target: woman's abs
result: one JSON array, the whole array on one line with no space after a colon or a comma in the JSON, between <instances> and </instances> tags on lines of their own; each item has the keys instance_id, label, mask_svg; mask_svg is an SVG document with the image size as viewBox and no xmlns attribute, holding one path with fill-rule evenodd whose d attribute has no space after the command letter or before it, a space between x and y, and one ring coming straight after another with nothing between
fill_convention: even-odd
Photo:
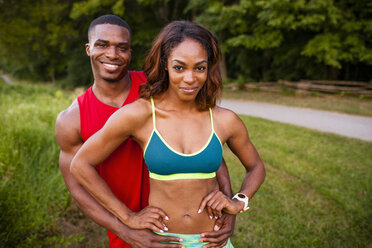
<instances>
[{"instance_id":1,"label":"woman's abs","mask_svg":"<svg viewBox=\"0 0 372 248\"><path fill-rule=\"evenodd\" d=\"M209 179L188 179L164 181L154 179L150 179L150 190L149 205L160 208L168 215L169 220L164 222L169 232L187 234L195 234L203 232L212 231L215 223L215 219L211 219L205 209L199 215L198 212L199 208L202 201L205 196L218 188L218 184L216 178Z\"/></svg>"}]
</instances>

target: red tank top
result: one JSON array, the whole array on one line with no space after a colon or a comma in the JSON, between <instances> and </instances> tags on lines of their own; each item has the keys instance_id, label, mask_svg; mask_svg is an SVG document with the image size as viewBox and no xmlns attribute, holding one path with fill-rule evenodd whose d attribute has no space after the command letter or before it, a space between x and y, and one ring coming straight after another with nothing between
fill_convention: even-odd
<instances>
[{"instance_id":1,"label":"red tank top","mask_svg":"<svg viewBox=\"0 0 372 248\"><path fill-rule=\"evenodd\" d=\"M143 161L143 153L141 147L130 138L123 143L102 163L96 167L99 174L106 182L112 191L123 203L133 211L138 211L148 205L149 185L149 180L147 168ZM80 113L80 119L81 137L84 142L91 136L103 127L107 120L118 108L107 105L98 100L90 87L85 93L78 97ZM123 105L129 104L138 98L139 85L147 81L143 72L130 71L131 85L130 91ZM108 231L110 248L128 248L130 246L122 241L114 234Z\"/></svg>"}]
</instances>

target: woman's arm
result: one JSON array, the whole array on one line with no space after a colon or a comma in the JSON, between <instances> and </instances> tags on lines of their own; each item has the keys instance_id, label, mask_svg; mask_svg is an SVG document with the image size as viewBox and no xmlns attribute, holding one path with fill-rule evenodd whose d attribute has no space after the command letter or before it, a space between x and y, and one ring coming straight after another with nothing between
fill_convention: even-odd
<instances>
[{"instance_id":1,"label":"woman's arm","mask_svg":"<svg viewBox=\"0 0 372 248\"><path fill-rule=\"evenodd\" d=\"M239 159L245 168L246 170L246 175L239 192L247 195L250 200L263 182L265 177L265 171L264 166L255 148L249 138L247 129L244 124L238 116L232 112L224 109L223 122L226 127L224 130L228 130L225 140L231 150ZM214 191L205 197L202 202L200 207L201 211L207 206L207 208L213 209L213 213L218 216L222 215L221 211L231 214L236 214L243 209L244 203L235 199L232 200L220 191Z\"/></svg>"},{"instance_id":2,"label":"woman's arm","mask_svg":"<svg viewBox=\"0 0 372 248\"><path fill-rule=\"evenodd\" d=\"M235 114L233 114L233 119L230 125L231 135L227 140L227 144L231 150L239 159L245 168L246 170L246 175L239 192L243 193L251 199L259 188L263 182L265 178L265 170L264 165L257 151L251 141L249 137L247 129L245 125L241 119Z\"/></svg>"},{"instance_id":3,"label":"woman's arm","mask_svg":"<svg viewBox=\"0 0 372 248\"><path fill-rule=\"evenodd\" d=\"M161 209L150 207L146 208L140 212L134 213L114 195L106 183L98 174L94 167L103 161L124 141L135 133L137 127L141 127L145 121L147 112L145 108L140 103L136 102L119 110L111 116L102 129L88 139L76 154L72 161L70 170L72 174L83 187L104 207L130 228L137 229L141 229L148 228L160 232L164 231L164 226L162 220L167 218L165 213Z\"/></svg>"}]
</instances>

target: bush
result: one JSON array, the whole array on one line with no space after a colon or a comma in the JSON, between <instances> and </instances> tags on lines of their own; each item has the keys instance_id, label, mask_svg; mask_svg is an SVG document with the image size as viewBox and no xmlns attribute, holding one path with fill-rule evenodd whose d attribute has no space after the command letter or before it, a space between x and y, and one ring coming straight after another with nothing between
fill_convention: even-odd
<instances>
[{"instance_id":1,"label":"bush","mask_svg":"<svg viewBox=\"0 0 372 248\"><path fill-rule=\"evenodd\" d=\"M89 58L86 54L84 49L79 47L79 48L74 50L74 52L70 55L71 57L68 63L67 72L67 78L66 85L62 85L64 86L68 86L68 88L72 88L77 86L88 85L92 83L93 83L93 79L92 74Z\"/></svg>"}]
</instances>

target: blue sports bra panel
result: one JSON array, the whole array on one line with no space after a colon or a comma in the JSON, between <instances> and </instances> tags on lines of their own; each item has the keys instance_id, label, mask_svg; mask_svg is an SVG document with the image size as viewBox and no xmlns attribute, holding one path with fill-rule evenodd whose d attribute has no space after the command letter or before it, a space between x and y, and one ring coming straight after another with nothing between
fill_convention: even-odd
<instances>
[{"instance_id":1,"label":"blue sports bra panel","mask_svg":"<svg viewBox=\"0 0 372 248\"><path fill-rule=\"evenodd\" d=\"M186 154L175 151L162 137L156 128L155 117L155 108L152 97L151 99L153 115L153 131L150 137L144 152L144 158L150 172L150 177L160 180L191 179L202 179L214 177L222 162L222 156L223 152L222 145L213 127L213 119L211 108L210 112L212 132L208 140L203 148L196 152L191 154Z\"/></svg>"}]
</instances>

